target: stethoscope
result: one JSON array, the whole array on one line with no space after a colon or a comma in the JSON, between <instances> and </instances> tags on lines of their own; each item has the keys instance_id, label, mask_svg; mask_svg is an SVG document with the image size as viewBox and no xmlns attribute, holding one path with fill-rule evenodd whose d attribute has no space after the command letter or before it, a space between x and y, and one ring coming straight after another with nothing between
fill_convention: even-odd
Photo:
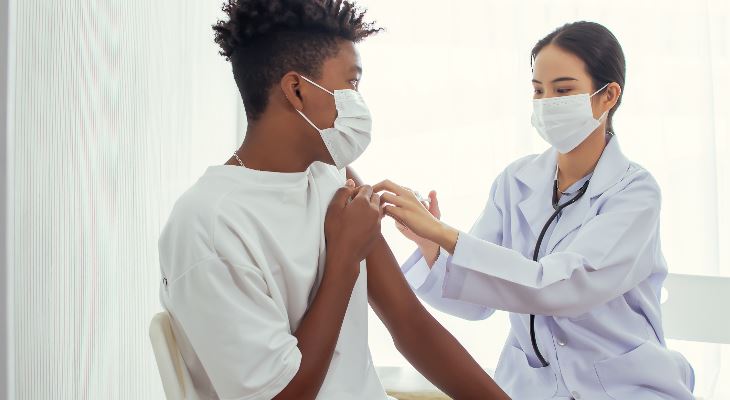
<instances>
[{"instance_id":1,"label":"stethoscope","mask_svg":"<svg viewBox=\"0 0 730 400\"><path fill-rule=\"evenodd\" d=\"M533 255L533 261L537 261L542 242L547 231L551 224L564 209L578 201L587 191L590 180L586 181L582 187L580 188L575 197L562 205L559 205L558 186L558 181L556 178L554 182L552 205L555 211L544 226L539 236ZM549 364L542 355L538 347L535 332L535 315L531 314L530 317L530 333L532 345L535 352L544 367L550 366Z\"/></svg>"}]
</instances>

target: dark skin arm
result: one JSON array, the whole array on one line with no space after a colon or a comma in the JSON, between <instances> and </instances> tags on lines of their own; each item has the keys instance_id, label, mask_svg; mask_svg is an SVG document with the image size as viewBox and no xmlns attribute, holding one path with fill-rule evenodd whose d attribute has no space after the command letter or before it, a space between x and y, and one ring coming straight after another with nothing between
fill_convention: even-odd
<instances>
[{"instance_id":1,"label":"dark skin arm","mask_svg":"<svg viewBox=\"0 0 730 400\"><path fill-rule=\"evenodd\" d=\"M298 340L298 346L302 356L299 370L284 390L273 398L277 400L294 399L314 399L318 393L329 367L355 281L357 280L357 273L350 276L343 276L341 280L337 280L324 277L320 288L313 302L299 327L294 334ZM328 258L327 267L357 270L357 264Z\"/></svg>"},{"instance_id":2,"label":"dark skin arm","mask_svg":"<svg viewBox=\"0 0 730 400\"><path fill-rule=\"evenodd\" d=\"M381 235L367 258L368 278L368 292L370 305L389 331L399 352L425 377L455 400L477 399L481 400L490 399L500 400L509 398L454 337L424 308L411 289L402 274L398 263L385 239ZM358 186L363 184L355 172L347 168L348 178L353 179Z\"/></svg>"},{"instance_id":3,"label":"dark skin arm","mask_svg":"<svg viewBox=\"0 0 730 400\"><path fill-rule=\"evenodd\" d=\"M379 236L381 215L379 195L373 193L371 187L364 187L356 190L353 185L339 190L335 195L329 208L325 224L325 232L328 250L324 273L320 287L312 303L294 335L298 340L298 347L302 355L300 367L297 373L283 391L273 398L276 400L311 400L315 399L327 374L354 286L359 276L360 263L371 250Z\"/></svg>"}]
</instances>

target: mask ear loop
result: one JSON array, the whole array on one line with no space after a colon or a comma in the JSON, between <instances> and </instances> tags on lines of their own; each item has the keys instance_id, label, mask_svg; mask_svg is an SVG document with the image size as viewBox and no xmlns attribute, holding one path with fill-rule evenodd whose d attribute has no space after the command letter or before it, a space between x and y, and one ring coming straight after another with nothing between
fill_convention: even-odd
<instances>
[{"instance_id":1,"label":"mask ear loop","mask_svg":"<svg viewBox=\"0 0 730 400\"><path fill-rule=\"evenodd\" d=\"M610 82L608 83L598 90L588 97L593 98L594 96L602 91L606 88L612 83Z\"/></svg>"},{"instance_id":2,"label":"mask ear loop","mask_svg":"<svg viewBox=\"0 0 730 400\"><path fill-rule=\"evenodd\" d=\"M589 96L589 98L591 98L605 89L612 83L610 82L609 82L598 90ZM602 114L597 121L602 122L608 115L610 110L608 110ZM616 135L613 132L609 131L607 132L612 136Z\"/></svg>"},{"instance_id":3,"label":"mask ear loop","mask_svg":"<svg viewBox=\"0 0 730 400\"><path fill-rule=\"evenodd\" d=\"M323 87L312 80L303 75L300 75L301 78L306 81L318 88L333 96L335 94L331 92ZM314 129L321 133L323 131L317 127L302 111L298 110L296 110Z\"/></svg>"},{"instance_id":4,"label":"mask ear loop","mask_svg":"<svg viewBox=\"0 0 730 400\"><path fill-rule=\"evenodd\" d=\"M334 93L326 89L312 80L306 77L307 76L300 75L302 79L317 87L322 90L331 95L334 96Z\"/></svg>"},{"instance_id":5,"label":"mask ear loop","mask_svg":"<svg viewBox=\"0 0 730 400\"><path fill-rule=\"evenodd\" d=\"M322 131L301 111L300 110L296 110L314 129L321 133Z\"/></svg>"}]
</instances>

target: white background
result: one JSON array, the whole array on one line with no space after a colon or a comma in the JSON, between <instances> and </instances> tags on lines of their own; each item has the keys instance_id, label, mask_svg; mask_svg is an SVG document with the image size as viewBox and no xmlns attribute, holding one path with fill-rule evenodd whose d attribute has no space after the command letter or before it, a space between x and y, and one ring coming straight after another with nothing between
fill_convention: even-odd
<instances>
[{"instance_id":1,"label":"white background","mask_svg":"<svg viewBox=\"0 0 730 400\"><path fill-rule=\"evenodd\" d=\"M220 0L122 0L9 0L11 27L8 105L10 165L1 165L11 184L3 193L12 212L3 230L9 240L4 295L10 303L2 316L15 351L7 361L14 374L9 377L17 399L159 399L163 397L147 334L148 321L159 308L156 240L174 202L210 165L222 163L239 144L243 133L240 104L228 64L217 53L210 27L219 15ZM493 179L511 160L547 148L530 127L531 95L530 50L537 40L567 21L592 20L605 24L619 37L628 58L628 74L624 102L614 121L625 153L654 173L664 190L663 229L664 250L672 272L729 276L730 272L730 215L726 206L730 199L730 7L726 0L634 1L553 0L507 1L362 0L387 32L360 46L366 71L362 89L376 119L374 143L356 167L369 182L389 178L425 192L438 189L445 221L467 230L480 212ZM485 322L471 323L437 315L486 368L495 366L509 324L500 312ZM698 373L698 394L708 395L717 386L717 398L730 398L727 346L669 342L691 360ZM370 340L377 365L405 366L379 322L373 318ZM386 234L401 261L412 251L411 246L388 224ZM717 323L728 323L727 314L717 316Z\"/></svg>"},{"instance_id":2,"label":"white background","mask_svg":"<svg viewBox=\"0 0 730 400\"><path fill-rule=\"evenodd\" d=\"M562 24L583 19L606 25L619 39L627 59L627 81L622 105L615 116L614 126L625 154L654 173L663 190L662 232L663 248L671 272L729 276L730 272L730 215L725 206L730 200L730 10L727 1L486 1L362 0L387 32L360 45L365 72L361 88L375 118L374 142L355 167L365 179L374 182L388 178L424 193L434 188L439 194L444 220L457 228L468 230L485 205L492 181L510 162L522 156L543 151L548 147L530 126L532 90L529 52L537 41ZM508 328L507 314L499 312L485 322L466 322L433 311L485 367L495 368ZM697 394L707 395L718 387L717 399L730 397L729 351L721 346L670 341L670 346L685 353L697 371ZM371 314L371 343L376 364L402 366L406 363L396 351L380 322ZM387 236L398 258L403 261L414 249L388 222ZM727 315L717 315L717 324L728 324ZM722 361L725 365L722 377L716 377Z\"/></svg>"}]
</instances>

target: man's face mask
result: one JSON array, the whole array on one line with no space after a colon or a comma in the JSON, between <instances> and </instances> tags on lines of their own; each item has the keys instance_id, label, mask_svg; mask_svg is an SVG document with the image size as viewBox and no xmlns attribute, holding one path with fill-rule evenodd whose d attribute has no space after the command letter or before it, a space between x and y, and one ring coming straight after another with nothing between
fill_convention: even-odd
<instances>
[{"instance_id":1,"label":"man's face mask","mask_svg":"<svg viewBox=\"0 0 730 400\"><path fill-rule=\"evenodd\" d=\"M360 93L352 89L329 91L307 77L301 76L304 80L334 97L337 112L337 116L334 122L334 127L320 130L302 111L296 110L312 127L318 131L335 164L338 169L344 169L362 155L369 144L371 140L372 121L370 112Z\"/></svg>"}]
</instances>

